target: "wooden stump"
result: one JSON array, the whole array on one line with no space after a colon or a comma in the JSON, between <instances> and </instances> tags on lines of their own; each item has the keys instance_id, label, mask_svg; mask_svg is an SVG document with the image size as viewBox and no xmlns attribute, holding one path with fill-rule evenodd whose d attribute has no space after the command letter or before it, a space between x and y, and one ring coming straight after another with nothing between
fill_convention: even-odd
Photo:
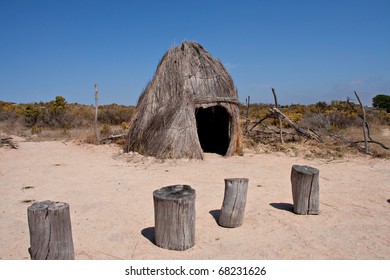
<instances>
[{"instance_id":1,"label":"wooden stump","mask_svg":"<svg viewBox=\"0 0 390 280\"><path fill-rule=\"evenodd\" d=\"M291 175L292 191L294 207L294 213L303 215L310 214L319 214L319 170L315 168L307 166L293 165L292 168Z\"/></svg>"},{"instance_id":2,"label":"wooden stump","mask_svg":"<svg viewBox=\"0 0 390 280\"><path fill-rule=\"evenodd\" d=\"M245 178L229 178L225 180L225 189L223 202L218 222L220 226L232 228L242 226L243 220L245 210L247 194L248 184L249 179Z\"/></svg>"},{"instance_id":3,"label":"wooden stump","mask_svg":"<svg viewBox=\"0 0 390 280\"><path fill-rule=\"evenodd\" d=\"M172 186L164 187L153 192L155 224L155 239L156 245L162 248L173 250L182 251L192 247L195 243L195 203L196 193L194 189L187 185L174 185Z\"/></svg>"},{"instance_id":4,"label":"wooden stump","mask_svg":"<svg viewBox=\"0 0 390 280\"><path fill-rule=\"evenodd\" d=\"M27 210L30 239L30 246L29 251L32 260L74 260L74 251L72 235L69 205L63 202L44 201L33 203Z\"/></svg>"}]
</instances>

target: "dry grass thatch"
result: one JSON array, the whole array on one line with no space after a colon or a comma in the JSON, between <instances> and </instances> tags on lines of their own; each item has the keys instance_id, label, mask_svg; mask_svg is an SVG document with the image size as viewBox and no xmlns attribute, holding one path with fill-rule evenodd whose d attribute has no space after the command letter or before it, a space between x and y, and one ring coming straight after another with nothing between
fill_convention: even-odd
<instances>
[{"instance_id":1,"label":"dry grass thatch","mask_svg":"<svg viewBox=\"0 0 390 280\"><path fill-rule=\"evenodd\" d=\"M239 113L237 92L232 79L220 61L212 57L202 46L195 42L188 42L184 41L180 46L170 49L162 59L152 80L139 98L136 113L133 118L124 150L128 152L132 151L158 158L203 158L203 151L214 152L227 156L235 154L240 147L241 137L239 125Z\"/></svg>"}]
</instances>

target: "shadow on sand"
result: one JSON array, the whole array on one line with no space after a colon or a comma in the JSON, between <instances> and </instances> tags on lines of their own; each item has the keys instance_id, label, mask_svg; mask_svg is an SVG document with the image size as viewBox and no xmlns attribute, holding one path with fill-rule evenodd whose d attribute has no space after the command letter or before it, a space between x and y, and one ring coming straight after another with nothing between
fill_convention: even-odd
<instances>
[{"instance_id":1,"label":"shadow on sand","mask_svg":"<svg viewBox=\"0 0 390 280\"><path fill-rule=\"evenodd\" d=\"M209 211L209 212L216 222L218 225L218 222L221 211L220 209L215 209L217 210L213 210Z\"/></svg>"},{"instance_id":2,"label":"shadow on sand","mask_svg":"<svg viewBox=\"0 0 390 280\"><path fill-rule=\"evenodd\" d=\"M277 209L286 211L294 213L293 212L294 207L293 204L289 203L286 203L280 202L282 203L270 203L271 206Z\"/></svg>"},{"instance_id":3,"label":"shadow on sand","mask_svg":"<svg viewBox=\"0 0 390 280\"><path fill-rule=\"evenodd\" d=\"M153 244L156 245L155 242L155 227L147 227L149 228L144 228L141 232L141 234Z\"/></svg>"}]
</instances>

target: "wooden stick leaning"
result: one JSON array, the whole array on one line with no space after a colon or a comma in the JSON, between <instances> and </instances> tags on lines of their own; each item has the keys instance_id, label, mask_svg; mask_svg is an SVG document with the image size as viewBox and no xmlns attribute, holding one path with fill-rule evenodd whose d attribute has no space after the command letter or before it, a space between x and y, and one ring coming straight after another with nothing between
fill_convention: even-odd
<instances>
[{"instance_id":1,"label":"wooden stick leaning","mask_svg":"<svg viewBox=\"0 0 390 280\"><path fill-rule=\"evenodd\" d=\"M279 122L279 126L280 140L282 144L284 143L283 136L282 125L282 121L280 115L278 117ZM272 92L274 97L275 107L276 108L280 107L278 106L278 102L276 92L273 86L272 88Z\"/></svg>"},{"instance_id":2,"label":"wooden stick leaning","mask_svg":"<svg viewBox=\"0 0 390 280\"><path fill-rule=\"evenodd\" d=\"M371 138L370 128L368 123L366 119L365 121L365 114L360 115L351 103L349 98L348 97L347 102L352 110L363 120L363 126L365 122L366 134L363 130L364 136L365 134L367 135L366 139L367 138L370 140L365 139L362 141L353 141L353 142L343 139L342 140L349 143L356 144L364 142L376 144L387 150L390 150L390 147L389 147L382 143ZM357 146L359 150L361 150L360 146ZM355 96L357 94L356 90L355 92ZM359 100L361 98L358 98L358 102ZM362 106L362 103L359 105ZM363 149L364 151L366 150L364 149Z\"/></svg>"},{"instance_id":3,"label":"wooden stick leaning","mask_svg":"<svg viewBox=\"0 0 390 280\"><path fill-rule=\"evenodd\" d=\"M367 154L369 153L368 148L367 131L367 127L366 114L364 106L357 92L355 91L354 90L355 95L357 98L359 103L362 110L363 116L363 132L365 147L365 153Z\"/></svg>"},{"instance_id":4,"label":"wooden stick leaning","mask_svg":"<svg viewBox=\"0 0 390 280\"><path fill-rule=\"evenodd\" d=\"M304 135L308 137L317 141L317 142L321 142L321 138L316 134L313 132L309 130L304 129L300 127L296 124L289 118L278 109L274 107L274 108L271 109L271 107L269 110L278 116L279 116L285 121L299 133L299 134Z\"/></svg>"}]
</instances>

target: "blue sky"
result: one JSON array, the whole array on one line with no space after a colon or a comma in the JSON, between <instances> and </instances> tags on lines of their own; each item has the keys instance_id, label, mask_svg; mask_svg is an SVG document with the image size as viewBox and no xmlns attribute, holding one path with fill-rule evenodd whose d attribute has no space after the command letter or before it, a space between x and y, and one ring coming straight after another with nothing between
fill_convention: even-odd
<instances>
[{"instance_id":1,"label":"blue sky","mask_svg":"<svg viewBox=\"0 0 390 280\"><path fill-rule=\"evenodd\" d=\"M265 103L273 102L271 87L275 86L280 104L311 104L319 101L344 100L348 97L354 97L353 91L357 90L366 104L370 106L373 95L390 93L390 1L384 0L352 1L312 0L270 1L261 0L219 1L213 0L179 1L51 0L0 0L0 100L22 103L54 100L57 95L64 96L69 103L94 104L94 82L99 84L100 104L114 103L135 106L141 92L153 76L159 61L167 50L185 40L197 41L215 57L222 61L233 78L242 103L249 94L252 102Z\"/></svg>"}]
</instances>

